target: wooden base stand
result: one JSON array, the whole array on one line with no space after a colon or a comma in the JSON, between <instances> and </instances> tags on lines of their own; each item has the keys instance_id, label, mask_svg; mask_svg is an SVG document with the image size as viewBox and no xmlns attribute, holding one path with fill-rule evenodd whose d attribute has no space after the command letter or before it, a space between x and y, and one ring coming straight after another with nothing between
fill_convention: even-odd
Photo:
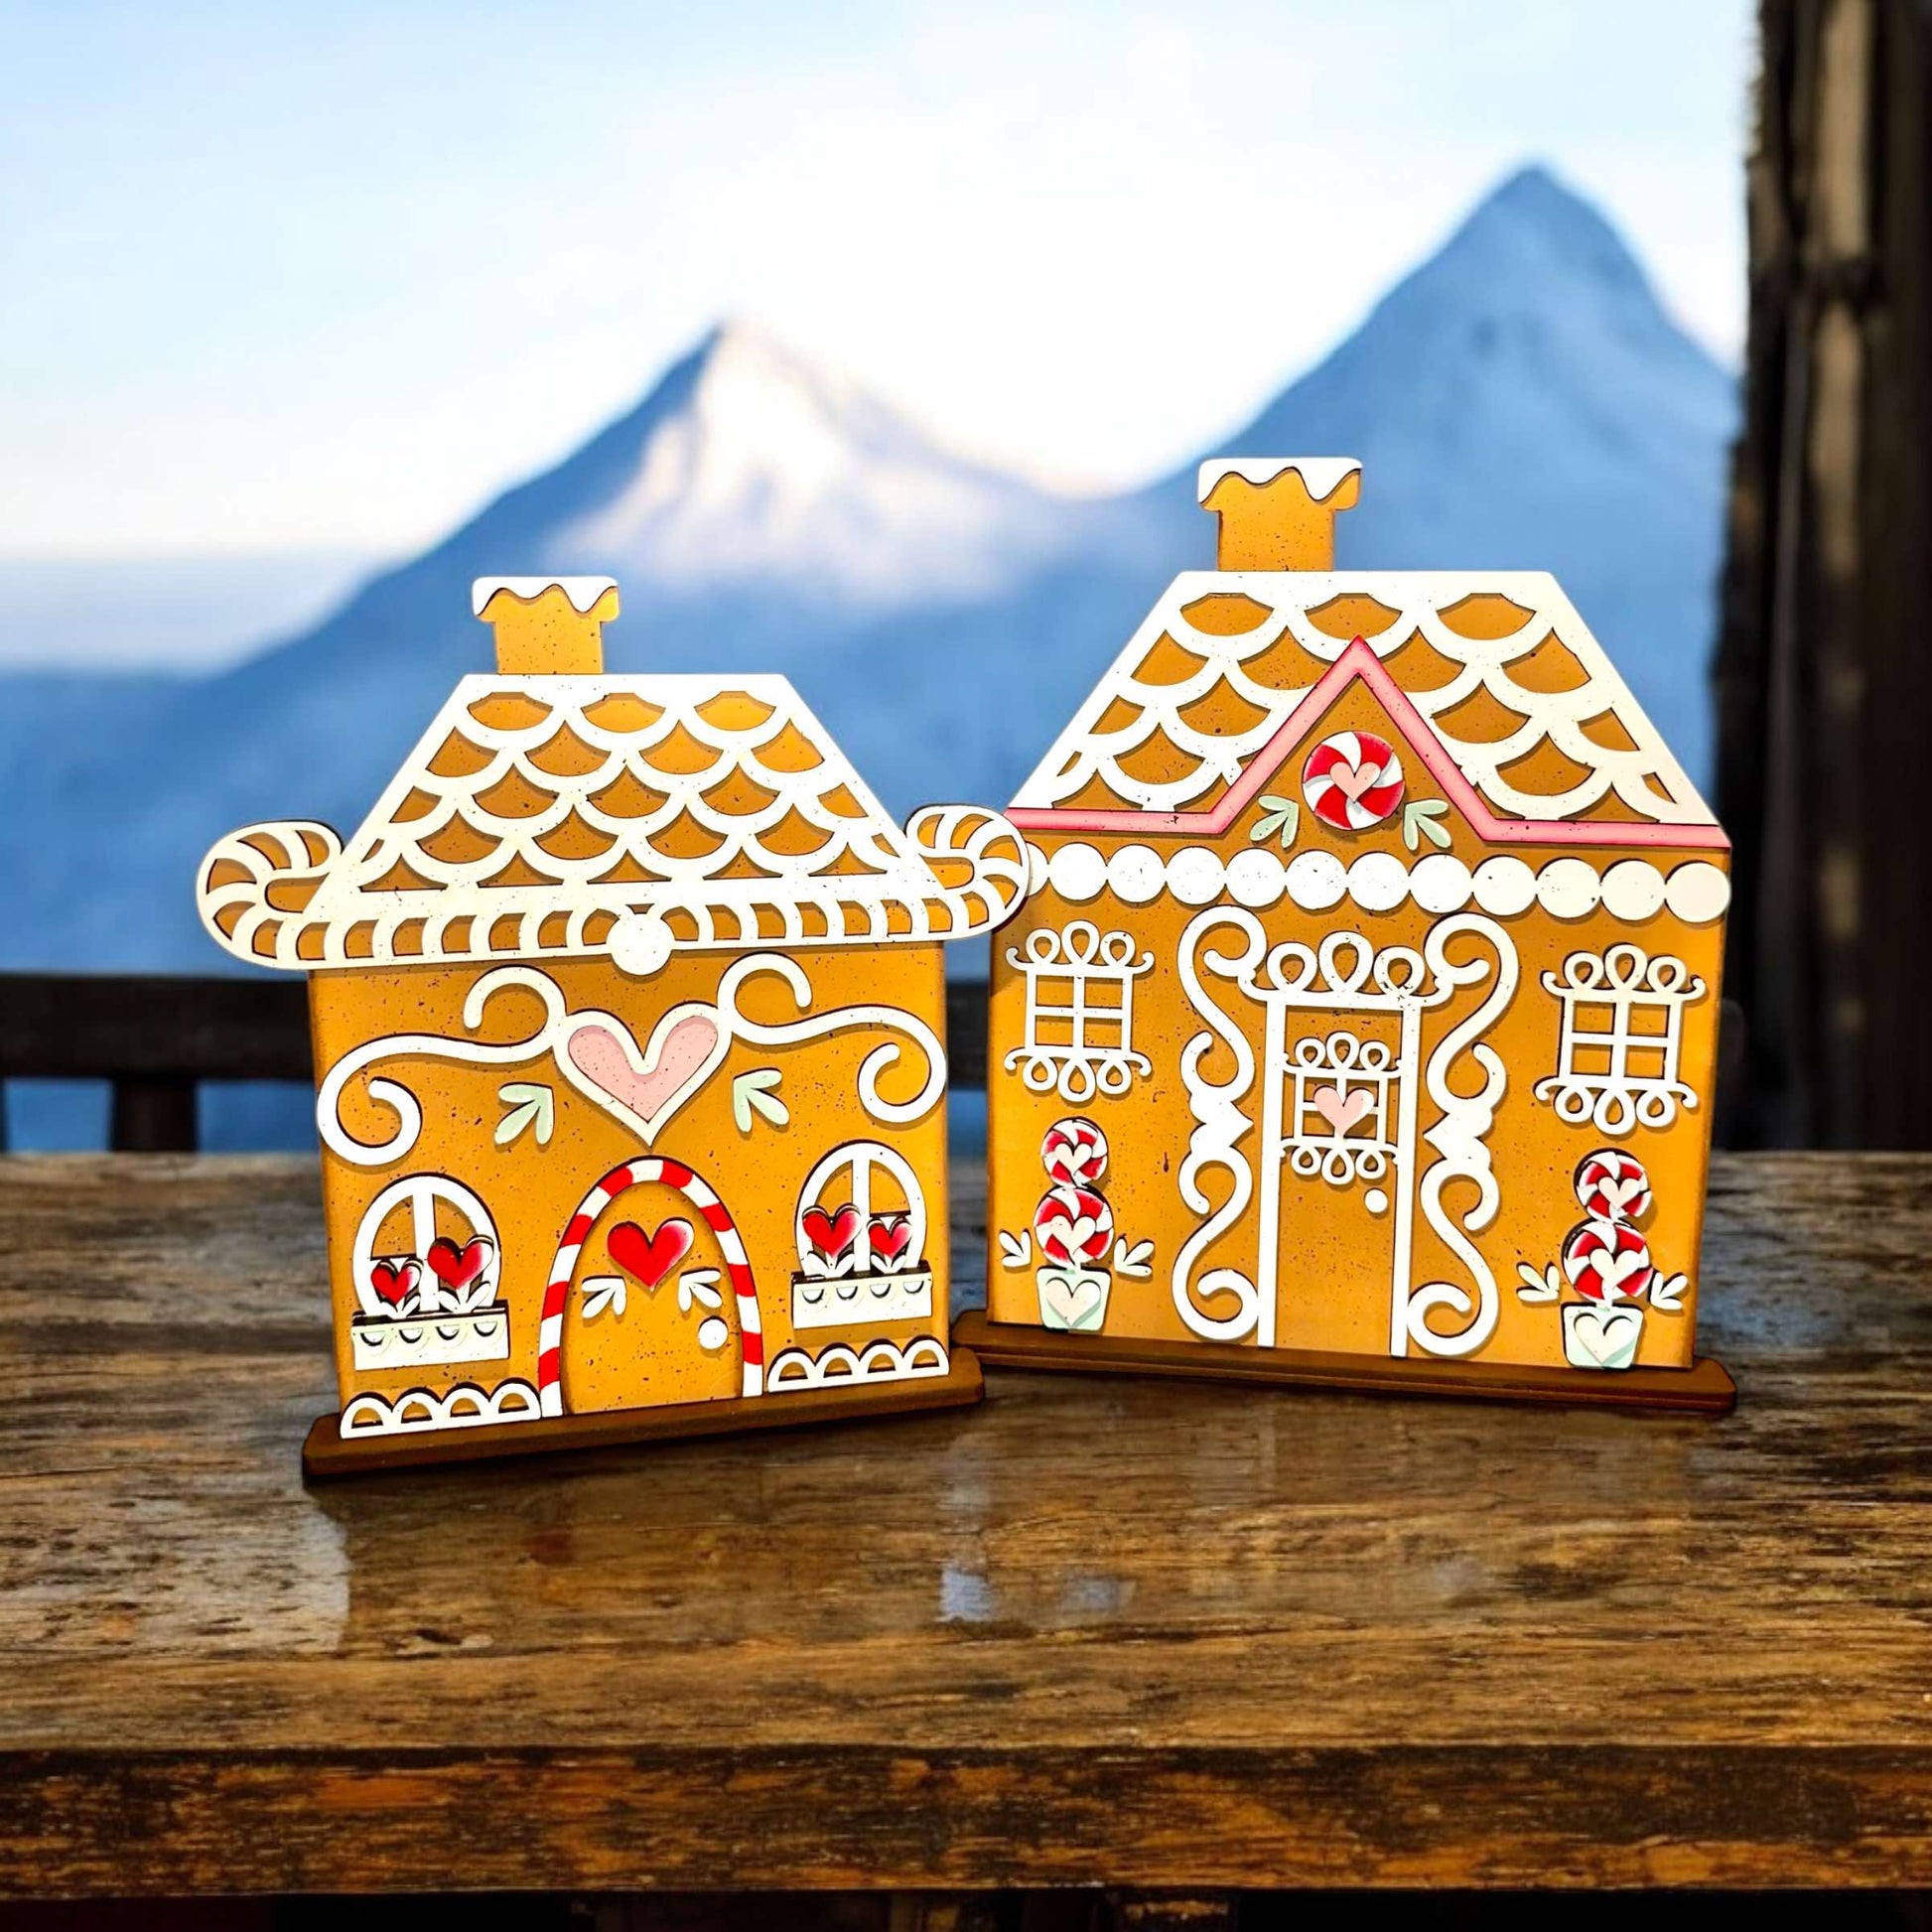
<instances>
[{"instance_id":1,"label":"wooden base stand","mask_svg":"<svg viewBox=\"0 0 1932 1932\"><path fill-rule=\"evenodd\" d=\"M302 1451L304 1476L315 1481L355 1474L606 1446L672 1441L970 1406L982 1401L984 1386L979 1361L969 1348L953 1344L947 1375L546 1419L531 1422L343 1438L336 1413L320 1417L312 1426Z\"/></svg>"},{"instance_id":2,"label":"wooden base stand","mask_svg":"<svg viewBox=\"0 0 1932 1932\"><path fill-rule=\"evenodd\" d=\"M1605 1372L1419 1357L1388 1358L1200 1342L1181 1343L1060 1331L1023 1324L994 1323L977 1309L961 1314L953 1324L953 1336L993 1366L1059 1371L1163 1375L1297 1388L1404 1395L1447 1396L1551 1405L1582 1405L1725 1415L1735 1405L1735 1383L1716 1359L1700 1357L1689 1370L1642 1368Z\"/></svg>"}]
</instances>

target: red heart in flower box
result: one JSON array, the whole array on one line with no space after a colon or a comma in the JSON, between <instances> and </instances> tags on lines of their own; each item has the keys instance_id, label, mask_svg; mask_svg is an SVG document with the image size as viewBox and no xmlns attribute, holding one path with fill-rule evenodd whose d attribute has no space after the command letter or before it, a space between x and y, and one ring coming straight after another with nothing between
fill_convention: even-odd
<instances>
[{"instance_id":1,"label":"red heart in flower box","mask_svg":"<svg viewBox=\"0 0 1932 1932\"><path fill-rule=\"evenodd\" d=\"M390 1309L400 1312L404 1305L415 1296L421 1285L422 1265L413 1257L403 1257L390 1260L374 1260L369 1267L369 1284L376 1297Z\"/></svg>"},{"instance_id":2,"label":"red heart in flower box","mask_svg":"<svg viewBox=\"0 0 1932 1932\"><path fill-rule=\"evenodd\" d=\"M431 1244L427 1257L429 1267L446 1289L460 1293L471 1286L483 1272L493 1255L493 1245L486 1237L477 1236L462 1248L450 1237L438 1237Z\"/></svg>"},{"instance_id":3,"label":"red heart in flower box","mask_svg":"<svg viewBox=\"0 0 1932 1932\"><path fill-rule=\"evenodd\" d=\"M901 1215L875 1217L869 1226L868 1238L873 1255L887 1262L896 1262L904 1255L909 1245L911 1232L908 1217Z\"/></svg>"},{"instance_id":4,"label":"red heart in flower box","mask_svg":"<svg viewBox=\"0 0 1932 1932\"><path fill-rule=\"evenodd\" d=\"M861 1228L861 1217L856 1206L848 1203L837 1210L836 1214L828 1215L823 1208L815 1205L805 1210L800 1223L802 1231L811 1246L829 1261L838 1261L854 1246Z\"/></svg>"}]
</instances>

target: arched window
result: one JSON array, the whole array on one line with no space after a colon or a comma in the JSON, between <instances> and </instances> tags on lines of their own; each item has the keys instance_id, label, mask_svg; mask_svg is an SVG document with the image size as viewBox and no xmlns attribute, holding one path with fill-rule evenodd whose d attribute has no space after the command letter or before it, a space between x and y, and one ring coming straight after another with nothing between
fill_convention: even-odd
<instances>
[{"instance_id":1,"label":"arched window","mask_svg":"<svg viewBox=\"0 0 1932 1932\"><path fill-rule=\"evenodd\" d=\"M360 1220L351 1249L350 1268L358 1309L350 1323L352 1364L364 1371L433 1364L502 1359L510 1353L508 1308L499 1298L500 1246L491 1216L476 1193L446 1175L409 1174L387 1185L372 1200Z\"/></svg>"},{"instance_id":2,"label":"arched window","mask_svg":"<svg viewBox=\"0 0 1932 1932\"><path fill-rule=\"evenodd\" d=\"M878 1142L858 1141L837 1148L814 1168L800 1192L795 1227L799 1265L793 1288L793 1327L842 1326L928 1316L931 1311L931 1274L925 1258L927 1223L922 1193L912 1168L897 1152Z\"/></svg>"}]
</instances>

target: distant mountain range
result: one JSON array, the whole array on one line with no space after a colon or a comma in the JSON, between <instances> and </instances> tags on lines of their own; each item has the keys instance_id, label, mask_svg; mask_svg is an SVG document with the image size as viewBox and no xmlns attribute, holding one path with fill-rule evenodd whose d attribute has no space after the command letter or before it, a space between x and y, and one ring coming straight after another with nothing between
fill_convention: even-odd
<instances>
[{"instance_id":1,"label":"distant mountain range","mask_svg":"<svg viewBox=\"0 0 1932 1932\"><path fill-rule=\"evenodd\" d=\"M0 756L8 802L0 837L14 913L0 932L0 965L219 969L191 908L194 864L216 835L256 817L317 816L351 831L460 674L486 664L490 639L470 614L469 580L482 573L609 572L621 583L623 615L606 635L612 667L778 669L793 678L888 803L902 811L928 797L1005 801L1174 571L1212 560L1212 520L1195 507L1191 467L1124 497L1068 499L948 454L864 392L810 367L756 332L727 325L667 371L641 403L552 470L509 491L429 552L370 581L317 627L222 674L192 680L0 678ZM1508 180L1328 357L1209 454L1348 453L1365 461L1361 505L1338 522L1341 566L1553 569L1696 776L1709 767L1708 666L1721 548L1724 470L1736 409L1733 379L1665 316L1634 257L1598 213L1541 170Z\"/></svg>"},{"instance_id":2,"label":"distant mountain range","mask_svg":"<svg viewBox=\"0 0 1932 1932\"><path fill-rule=\"evenodd\" d=\"M0 553L0 672L57 672L80 664L93 674L211 674L257 654L272 641L310 629L387 559L368 552L302 548L277 552L24 556Z\"/></svg>"}]
</instances>

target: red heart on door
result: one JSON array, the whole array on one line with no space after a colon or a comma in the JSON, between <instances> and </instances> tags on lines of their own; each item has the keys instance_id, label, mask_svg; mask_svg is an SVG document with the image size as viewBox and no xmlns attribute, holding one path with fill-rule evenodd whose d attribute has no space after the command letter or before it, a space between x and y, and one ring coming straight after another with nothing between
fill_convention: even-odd
<instances>
[{"instance_id":1,"label":"red heart on door","mask_svg":"<svg viewBox=\"0 0 1932 1932\"><path fill-rule=\"evenodd\" d=\"M874 1254L887 1261L896 1261L906 1252L910 1237L909 1221L903 1217L881 1217L873 1220L869 1229L869 1241Z\"/></svg>"},{"instance_id":2,"label":"red heart on door","mask_svg":"<svg viewBox=\"0 0 1932 1932\"><path fill-rule=\"evenodd\" d=\"M805 1210L800 1225L809 1243L828 1259L837 1260L851 1247L859 1232L861 1220L857 1207L848 1203L840 1208L835 1215L827 1215L821 1207L815 1205Z\"/></svg>"},{"instance_id":3,"label":"red heart on door","mask_svg":"<svg viewBox=\"0 0 1932 1932\"><path fill-rule=\"evenodd\" d=\"M426 1258L431 1270L442 1284L453 1291L465 1290L483 1272L493 1251L491 1242L482 1236L474 1238L462 1249L450 1237L438 1237L432 1242Z\"/></svg>"},{"instance_id":4,"label":"red heart on door","mask_svg":"<svg viewBox=\"0 0 1932 1932\"><path fill-rule=\"evenodd\" d=\"M689 1253L695 1237L690 1222L678 1217L664 1221L648 1236L638 1224L624 1221L612 1229L607 1243L612 1259L647 1290L654 1290L671 1270Z\"/></svg>"},{"instance_id":5,"label":"red heart on door","mask_svg":"<svg viewBox=\"0 0 1932 1932\"><path fill-rule=\"evenodd\" d=\"M370 1284L377 1297L387 1306L397 1309L418 1289L421 1273L420 1265L413 1257L392 1262L377 1260L370 1264L369 1274Z\"/></svg>"}]
</instances>

